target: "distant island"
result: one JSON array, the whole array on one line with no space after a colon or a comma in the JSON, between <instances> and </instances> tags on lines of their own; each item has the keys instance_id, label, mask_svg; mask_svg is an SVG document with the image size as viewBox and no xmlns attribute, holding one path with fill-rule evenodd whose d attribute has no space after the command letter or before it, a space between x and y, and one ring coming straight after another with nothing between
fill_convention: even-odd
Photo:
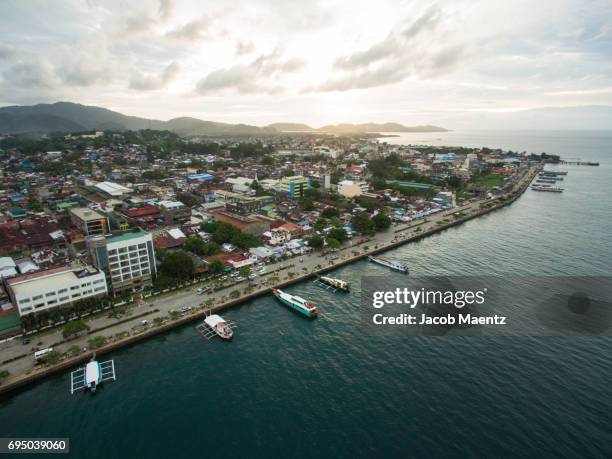
<instances>
[{"instance_id":1,"label":"distant island","mask_svg":"<svg viewBox=\"0 0 612 459\"><path fill-rule=\"evenodd\" d=\"M82 132L94 130L136 130L145 129L168 130L182 136L264 135L286 132L317 132L331 134L359 134L393 132L447 132L444 128L429 125L408 127L397 123L383 123L345 124L329 125L317 128L298 123L276 123L261 127L250 125L213 122L190 117L180 117L166 121L130 116L101 107L91 106L68 102L58 102L51 104L40 104L28 106L8 106L0 108L0 133L12 134L62 132Z\"/></svg>"}]
</instances>

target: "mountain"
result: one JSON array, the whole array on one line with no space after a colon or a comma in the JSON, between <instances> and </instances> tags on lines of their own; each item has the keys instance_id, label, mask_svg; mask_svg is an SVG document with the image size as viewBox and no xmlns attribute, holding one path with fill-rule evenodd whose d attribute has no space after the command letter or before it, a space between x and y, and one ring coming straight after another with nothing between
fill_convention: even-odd
<instances>
[{"instance_id":1,"label":"mountain","mask_svg":"<svg viewBox=\"0 0 612 459\"><path fill-rule=\"evenodd\" d=\"M340 134L395 132L446 132L446 129L435 126L428 126L430 125L409 127L396 123L385 123L345 124L329 125L318 128L313 128L305 124L293 123L275 123L268 126L273 128L281 132L320 132Z\"/></svg>"},{"instance_id":2,"label":"mountain","mask_svg":"<svg viewBox=\"0 0 612 459\"><path fill-rule=\"evenodd\" d=\"M0 108L0 133L20 133L35 132L42 133L58 131L69 132L74 132L94 130L131 130L148 129L169 130L181 135L248 135L270 133L277 132L272 128L262 128L241 124L230 124L205 121L194 118L183 117L165 121L129 116L100 107L83 105L67 102L59 102L51 104L41 104L30 106L9 106Z\"/></svg>"},{"instance_id":3,"label":"mountain","mask_svg":"<svg viewBox=\"0 0 612 459\"><path fill-rule=\"evenodd\" d=\"M317 130L305 124L297 123L274 123L267 126L268 128L272 128L280 132L312 132Z\"/></svg>"},{"instance_id":4,"label":"mountain","mask_svg":"<svg viewBox=\"0 0 612 459\"><path fill-rule=\"evenodd\" d=\"M377 133L386 132L447 132L446 129L431 125L409 127L396 123L385 123L381 124L377 123L367 123L363 124L341 124L324 126L318 129L319 131L337 133L362 133L373 132Z\"/></svg>"},{"instance_id":5,"label":"mountain","mask_svg":"<svg viewBox=\"0 0 612 459\"><path fill-rule=\"evenodd\" d=\"M15 133L78 132L96 130L136 130L145 129L168 130L183 136L210 135L251 135L272 134L280 132L319 132L340 134L378 132L441 132L447 130L433 126L422 126L408 127L395 123L340 124L326 126L316 129L305 124L293 123L276 123L263 127L241 124L232 124L207 121L189 117L180 117L165 121L130 116L100 107L66 102L59 102L51 104L41 104L29 106L12 106L0 107L0 133Z\"/></svg>"}]
</instances>

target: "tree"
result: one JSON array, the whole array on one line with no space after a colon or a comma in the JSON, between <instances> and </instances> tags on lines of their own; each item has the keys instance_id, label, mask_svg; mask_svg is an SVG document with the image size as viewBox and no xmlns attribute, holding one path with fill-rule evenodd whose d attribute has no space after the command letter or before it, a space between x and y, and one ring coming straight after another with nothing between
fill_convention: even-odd
<instances>
[{"instance_id":1,"label":"tree","mask_svg":"<svg viewBox=\"0 0 612 459\"><path fill-rule=\"evenodd\" d=\"M314 228L315 230L320 232L321 231L326 227L328 222L327 221L325 218L320 217L315 221Z\"/></svg>"},{"instance_id":2,"label":"tree","mask_svg":"<svg viewBox=\"0 0 612 459\"><path fill-rule=\"evenodd\" d=\"M216 259L211 261L210 261L208 265L208 272L213 275L220 274L224 271L225 266L221 260Z\"/></svg>"},{"instance_id":3,"label":"tree","mask_svg":"<svg viewBox=\"0 0 612 459\"><path fill-rule=\"evenodd\" d=\"M98 348L104 346L107 342L107 338L103 336L97 336L88 340L89 347L93 349Z\"/></svg>"},{"instance_id":4,"label":"tree","mask_svg":"<svg viewBox=\"0 0 612 459\"><path fill-rule=\"evenodd\" d=\"M248 277L251 273L251 267L249 266L244 266L240 268L239 271L240 276L244 278Z\"/></svg>"},{"instance_id":5,"label":"tree","mask_svg":"<svg viewBox=\"0 0 612 459\"><path fill-rule=\"evenodd\" d=\"M61 356L61 355L58 351L54 350L53 350L46 355L46 362L51 365L52 365L56 364L59 360Z\"/></svg>"},{"instance_id":6,"label":"tree","mask_svg":"<svg viewBox=\"0 0 612 459\"><path fill-rule=\"evenodd\" d=\"M318 249L324 246L324 239L319 236L313 236L307 240L309 246L313 248L314 249Z\"/></svg>"},{"instance_id":7,"label":"tree","mask_svg":"<svg viewBox=\"0 0 612 459\"><path fill-rule=\"evenodd\" d=\"M327 207L322 211L321 216L327 218L338 217L339 215L339 210L334 207Z\"/></svg>"},{"instance_id":8,"label":"tree","mask_svg":"<svg viewBox=\"0 0 612 459\"><path fill-rule=\"evenodd\" d=\"M346 230L343 228L333 228L329 233L328 237L336 240L341 243L346 241L348 240L348 236Z\"/></svg>"},{"instance_id":9,"label":"tree","mask_svg":"<svg viewBox=\"0 0 612 459\"><path fill-rule=\"evenodd\" d=\"M371 235L375 233L376 227L374 223L366 212L359 212L353 216L352 221L352 226L354 230L365 235Z\"/></svg>"},{"instance_id":10,"label":"tree","mask_svg":"<svg viewBox=\"0 0 612 459\"><path fill-rule=\"evenodd\" d=\"M389 228L391 225L391 218L386 215L385 213L381 212L380 212L373 217L372 216L372 220L377 230L383 230Z\"/></svg>"},{"instance_id":11,"label":"tree","mask_svg":"<svg viewBox=\"0 0 612 459\"><path fill-rule=\"evenodd\" d=\"M193 277L195 270L194 263L191 257L184 252L179 251L169 253L159 267L159 271L161 275L180 280L186 280Z\"/></svg>"},{"instance_id":12,"label":"tree","mask_svg":"<svg viewBox=\"0 0 612 459\"><path fill-rule=\"evenodd\" d=\"M65 324L62 330L62 335L64 339L68 339L76 336L81 332L89 330L90 327L82 320L72 320Z\"/></svg>"},{"instance_id":13,"label":"tree","mask_svg":"<svg viewBox=\"0 0 612 459\"><path fill-rule=\"evenodd\" d=\"M336 227L341 227L342 225L342 223L339 217L335 216L333 217L331 217L330 220L329 220L332 225Z\"/></svg>"},{"instance_id":14,"label":"tree","mask_svg":"<svg viewBox=\"0 0 612 459\"><path fill-rule=\"evenodd\" d=\"M341 243L336 239L329 237L326 239L328 246L332 249L338 249L341 245Z\"/></svg>"}]
</instances>

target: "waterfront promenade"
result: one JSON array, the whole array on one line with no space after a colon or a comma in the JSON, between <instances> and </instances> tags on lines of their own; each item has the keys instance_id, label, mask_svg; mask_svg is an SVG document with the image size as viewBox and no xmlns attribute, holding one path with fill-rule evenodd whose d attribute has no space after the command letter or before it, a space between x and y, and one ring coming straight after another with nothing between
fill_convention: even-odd
<instances>
[{"instance_id":1,"label":"waterfront promenade","mask_svg":"<svg viewBox=\"0 0 612 459\"><path fill-rule=\"evenodd\" d=\"M86 350L77 356L64 359L54 366L34 368L31 346L23 346L20 340L16 339L0 344L0 361L7 362L0 366L0 370L8 370L11 374L0 386L0 392L5 392L55 372L62 371L91 358L93 352L89 347L88 341L95 336L108 337L108 344L94 351L99 355L103 354L200 318L208 311L216 312L269 293L271 289L302 281L312 276L364 258L368 255L378 253L427 236L509 204L519 197L536 175L541 166L533 166L515 183L507 194L493 199L476 200L463 206L406 224L395 225L360 244L354 243L358 238L354 238L351 243L330 257L324 257L317 252L267 266L268 273L257 278L257 285L249 287L248 281L219 289L205 295L197 295L196 289L207 284L203 283L147 299L130 308L131 315L118 320L103 314L88 321L91 332L65 343L60 330L49 331L32 340L32 344L42 340L41 348L51 347L62 353L75 346ZM187 314L174 319L170 319L170 312L187 306L193 307ZM230 298L233 291L239 291L240 297Z\"/></svg>"}]
</instances>

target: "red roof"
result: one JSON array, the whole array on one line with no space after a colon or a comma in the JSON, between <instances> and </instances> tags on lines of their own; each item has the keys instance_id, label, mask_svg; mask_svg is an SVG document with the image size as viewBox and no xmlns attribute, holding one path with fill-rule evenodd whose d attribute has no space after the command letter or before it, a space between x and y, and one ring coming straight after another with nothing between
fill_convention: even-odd
<instances>
[{"instance_id":1,"label":"red roof","mask_svg":"<svg viewBox=\"0 0 612 459\"><path fill-rule=\"evenodd\" d=\"M157 207L150 205L142 207L130 209L125 211L125 215L132 218L152 215L161 213Z\"/></svg>"}]
</instances>

